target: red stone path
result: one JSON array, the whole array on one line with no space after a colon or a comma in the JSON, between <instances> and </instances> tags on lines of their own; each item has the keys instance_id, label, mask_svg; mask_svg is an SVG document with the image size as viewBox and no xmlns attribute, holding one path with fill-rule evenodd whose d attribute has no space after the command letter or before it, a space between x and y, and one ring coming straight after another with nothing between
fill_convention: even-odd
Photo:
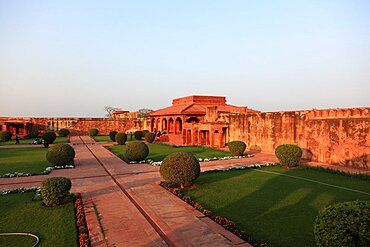
<instances>
[{"instance_id":1,"label":"red stone path","mask_svg":"<svg viewBox=\"0 0 370 247\"><path fill-rule=\"evenodd\" d=\"M40 186L41 181L49 177L58 176L64 176L72 179L74 192L81 192L84 198L88 224L93 246L225 246L251 246L242 240L226 230L190 206L159 186L160 177L158 172L159 168L143 164L130 165L126 163L89 137L85 136L80 137L74 136L70 140L76 151L76 169L54 170L51 174L39 176L12 178L0 178L0 190L23 187ZM273 154L260 153L251 158L204 162L200 163L203 170L223 169L230 166L277 161ZM100 215L105 237L103 235L93 208L94 204ZM346 171L364 173L369 171L357 170L352 168Z\"/></svg>"}]
</instances>

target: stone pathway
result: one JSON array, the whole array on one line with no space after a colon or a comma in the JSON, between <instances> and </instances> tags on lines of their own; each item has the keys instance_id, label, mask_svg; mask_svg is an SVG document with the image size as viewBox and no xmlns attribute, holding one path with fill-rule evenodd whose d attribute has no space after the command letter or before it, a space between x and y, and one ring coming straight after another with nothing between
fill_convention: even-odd
<instances>
[{"instance_id":1,"label":"stone pathway","mask_svg":"<svg viewBox=\"0 0 370 247\"><path fill-rule=\"evenodd\" d=\"M62 176L71 178L73 185L72 191L83 193L89 229L93 246L183 246L251 246L223 228L175 196L158 185L160 180L159 167L155 167L145 164L127 164L101 145L88 136L71 136L70 141L76 152L76 168L70 169L55 170L49 175L13 178L0 178L0 190L23 187L40 186L41 182L49 177ZM270 162L278 162L273 154L257 153L254 157L238 159L201 162L201 171L227 168L236 165ZM345 168L349 172L365 172L352 168ZM336 166L328 168L344 169ZM95 214L95 209L99 212L99 217ZM311 165L321 165L316 163Z\"/></svg>"}]
</instances>

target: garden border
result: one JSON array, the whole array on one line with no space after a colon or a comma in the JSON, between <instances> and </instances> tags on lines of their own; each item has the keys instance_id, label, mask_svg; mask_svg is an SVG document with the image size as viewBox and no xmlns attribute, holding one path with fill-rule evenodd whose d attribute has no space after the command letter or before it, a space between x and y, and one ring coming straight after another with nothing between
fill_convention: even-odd
<instances>
[{"instance_id":1,"label":"garden border","mask_svg":"<svg viewBox=\"0 0 370 247\"><path fill-rule=\"evenodd\" d=\"M91 243L89 235L89 232L87 224L86 217L82 200L82 196L80 192L75 194L71 193L74 197L74 208L75 222L77 230L77 234L78 244L79 247L91 247ZM16 194L18 193L35 192L35 195L33 199L41 193L40 187L32 187L30 188L21 188L10 190L4 190L0 191L0 195Z\"/></svg>"}]
</instances>

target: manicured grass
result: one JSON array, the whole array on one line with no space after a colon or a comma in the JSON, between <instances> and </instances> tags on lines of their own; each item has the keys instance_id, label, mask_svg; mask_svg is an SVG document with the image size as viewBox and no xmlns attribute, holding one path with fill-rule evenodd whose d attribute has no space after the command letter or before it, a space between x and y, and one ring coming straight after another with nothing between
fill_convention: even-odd
<instances>
[{"instance_id":1,"label":"manicured grass","mask_svg":"<svg viewBox=\"0 0 370 247\"><path fill-rule=\"evenodd\" d=\"M149 150L149 154L147 159L151 159L154 161L161 161L168 155L175 152L187 152L192 153L195 157L205 159L203 158L223 157L232 155L228 152L220 150L202 146L193 146L175 147L160 143L156 143L152 144L148 144ZM115 145L108 148L119 157L123 158L123 149L127 146L123 145Z\"/></svg>"},{"instance_id":2,"label":"manicured grass","mask_svg":"<svg viewBox=\"0 0 370 247\"><path fill-rule=\"evenodd\" d=\"M112 142L112 141L109 136L110 135L98 135L100 136L96 136L92 137L95 141L100 142ZM127 135L127 141L130 141L130 135ZM132 136L132 139L133 141L136 140L134 136Z\"/></svg>"},{"instance_id":3,"label":"manicured grass","mask_svg":"<svg viewBox=\"0 0 370 247\"><path fill-rule=\"evenodd\" d=\"M49 247L50 246L56 247L77 246L77 236L74 212L73 202L57 207L42 207L40 201L32 201L34 193L32 192L26 192L28 193L20 194L0 195L0 211L2 215L0 219L0 232L4 233L9 232L15 232L32 233L36 235L40 238L40 242L39 246ZM33 246L35 239L27 236L13 236L15 237L0 236L0 245L3 247L16 247Z\"/></svg>"},{"instance_id":4,"label":"manicured grass","mask_svg":"<svg viewBox=\"0 0 370 247\"><path fill-rule=\"evenodd\" d=\"M47 149L45 148L18 148L16 149L0 149L0 175L3 175L7 173L21 172L24 173L40 174L44 171L46 167L51 166L46 159L46 155Z\"/></svg>"},{"instance_id":5,"label":"manicured grass","mask_svg":"<svg viewBox=\"0 0 370 247\"><path fill-rule=\"evenodd\" d=\"M38 138L32 138L30 139L21 139L19 144L15 144L15 140L11 140L6 142L0 141L0 145L22 145L29 144L31 145L34 140ZM68 143L69 141L68 137L60 137L58 136L54 142L54 144L61 143ZM41 138L40 136L39 139Z\"/></svg>"},{"instance_id":6,"label":"manicured grass","mask_svg":"<svg viewBox=\"0 0 370 247\"><path fill-rule=\"evenodd\" d=\"M357 178L334 174L312 169L300 168L288 170L278 167L268 167L270 168L238 170L236 171L218 172L201 174L196 183L196 188L184 192L204 207L211 210L218 215L226 217L235 222L252 237L260 242L267 242L269 246L314 246L313 224L316 216L320 210L333 203L357 200L370 200L370 195L363 194L295 178L279 175L284 174L310 179L329 184L345 187L370 193L370 180L361 180ZM267 171L279 173L277 174L263 173Z\"/></svg>"}]
</instances>

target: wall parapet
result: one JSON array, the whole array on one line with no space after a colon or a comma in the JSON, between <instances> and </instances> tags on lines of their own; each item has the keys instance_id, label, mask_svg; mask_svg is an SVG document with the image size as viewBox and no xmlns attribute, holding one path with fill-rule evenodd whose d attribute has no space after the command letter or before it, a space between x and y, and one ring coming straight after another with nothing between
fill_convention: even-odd
<instances>
[{"instance_id":1,"label":"wall parapet","mask_svg":"<svg viewBox=\"0 0 370 247\"><path fill-rule=\"evenodd\" d=\"M370 168L370 108L362 108L329 109L321 110L289 111L283 112L270 112L239 114L220 114L218 121L223 121L229 123L229 129L230 141L235 140L242 140L246 142L248 147L257 146L267 152L273 152L278 145L286 143L298 144L304 150L305 158L310 158L314 161L363 168Z\"/></svg>"}]
</instances>

